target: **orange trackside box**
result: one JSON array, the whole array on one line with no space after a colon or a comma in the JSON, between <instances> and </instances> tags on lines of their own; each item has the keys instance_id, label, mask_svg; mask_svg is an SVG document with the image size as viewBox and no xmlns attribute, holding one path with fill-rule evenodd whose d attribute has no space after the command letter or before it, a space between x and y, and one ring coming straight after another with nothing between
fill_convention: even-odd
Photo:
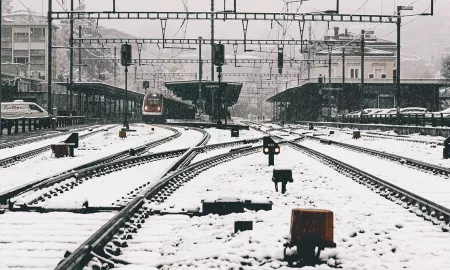
<instances>
[{"instance_id":1,"label":"orange trackside box","mask_svg":"<svg viewBox=\"0 0 450 270\"><path fill-rule=\"evenodd\" d=\"M300 241L304 237L312 237L316 238L318 237L322 240L329 242L333 242L333 231L334 227L333 212L328 210L310 209L301 209L297 208L292 210L291 223L290 233L292 242Z\"/></svg>"}]
</instances>

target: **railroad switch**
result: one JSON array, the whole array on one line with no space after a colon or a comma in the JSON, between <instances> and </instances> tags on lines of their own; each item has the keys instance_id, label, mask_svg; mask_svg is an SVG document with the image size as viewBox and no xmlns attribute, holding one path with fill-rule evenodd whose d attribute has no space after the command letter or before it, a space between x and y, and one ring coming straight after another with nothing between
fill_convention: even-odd
<instances>
[{"instance_id":1,"label":"railroad switch","mask_svg":"<svg viewBox=\"0 0 450 270\"><path fill-rule=\"evenodd\" d=\"M286 191L286 187L288 182L292 183L293 181L292 174L292 170L290 169L273 169L273 173L272 180L275 184L275 189L277 193L278 191L278 183L281 183L282 189L281 191L283 195Z\"/></svg>"},{"instance_id":2,"label":"railroad switch","mask_svg":"<svg viewBox=\"0 0 450 270\"><path fill-rule=\"evenodd\" d=\"M290 265L295 262L305 265L316 265L319 261L320 252L326 248L335 248L336 246L333 240L333 212L328 210L310 209L298 209L292 209L290 233L290 240L284 244L284 257ZM296 256L286 257L286 249L297 246L297 252Z\"/></svg>"}]
</instances>

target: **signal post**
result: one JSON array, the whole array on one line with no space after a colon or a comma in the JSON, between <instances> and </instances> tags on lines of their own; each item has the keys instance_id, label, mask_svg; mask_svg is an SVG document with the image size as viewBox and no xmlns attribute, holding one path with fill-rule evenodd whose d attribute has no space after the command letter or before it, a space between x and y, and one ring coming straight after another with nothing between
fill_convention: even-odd
<instances>
[{"instance_id":1,"label":"signal post","mask_svg":"<svg viewBox=\"0 0 450 270\"><path fill-rule=\"evenodd\" d=\"M263 152L264 154L269 156L269 166L274 166L274 155L278 155L280 152L280 148L279 146L271 137L267 136L263 138Z\"/></svg>"}]
</instances>

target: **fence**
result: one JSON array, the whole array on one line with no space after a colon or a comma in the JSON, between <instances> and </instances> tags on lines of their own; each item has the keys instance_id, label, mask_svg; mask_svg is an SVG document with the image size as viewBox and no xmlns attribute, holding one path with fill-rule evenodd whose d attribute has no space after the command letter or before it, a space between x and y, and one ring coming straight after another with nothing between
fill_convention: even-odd
<instances>
[{"instance_id":1,"label":"fence","mask_svg":"<svg viewBox=\"0 0 450 270\"><path fill-rule=\"evenodd\" d=\"M24 117L14 118L1 118L0 125L0 135L2 135L5 128L8 135L13 133L26 132L34 131L44 129L54 129L58 127L64 127L78 125L83 125L85 122L85 116L60 116L55 118L50 117L36 118L28 118Z\"/></svg>"}]
</instances>

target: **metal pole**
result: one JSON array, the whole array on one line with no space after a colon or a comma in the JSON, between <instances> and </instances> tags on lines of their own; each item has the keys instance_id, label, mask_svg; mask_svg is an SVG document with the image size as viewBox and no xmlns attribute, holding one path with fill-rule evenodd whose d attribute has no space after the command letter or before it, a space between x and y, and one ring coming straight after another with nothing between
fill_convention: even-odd
<instances>
[{"instance_id":1,"label":"metal pole","mask_svg":"<svg viewBox=\"0 0 450 270\"><path fill-rule=\"evenodd\" d=\"M0 43L0 136L2 136L3 130L1 117L2 109L1 102L2 104L2 85L1 68L1 58L2 60L1 53L1 41ZM0 36L1 38L2 22L2 1L0 0Z\"/></svg>"},{"instance_id":2,"label":"metal pole","mask_svg":"<svg viewBox=\"0 0 450 270\"><path fill-rule=\"evenodd\" d=\"M114 61L113 74L114 72L114 86L116 86L117 74L117 70L116 72L117 67L117 63L118 62ZM114 59L116 59L117 49L118 48L114 47Z\"/></svg>"},{"instance_id":3,"label":"metal pole","mask_svg":"<svg viewBox=\"0 0 450 270\"><path fill-rule=\"evenodd\" d=\"M329 47L329 59L328 68L329 84L330 86L328 87L331 87L331 69L332 49L333 48Z\"/></svg>"},{"instance_id":4,"label":"metal pole","mask_svg":"<svg viewBox=\"0 0 450 270\"><path fill-rule=\"evenodd\" d=\"M399 121L400 111L400 107L401 101L400 103L401 96L400 98L401 92L401 84L400 76L401 72L400 69L401 65L400 61L401 47L401 38L400 33L401 23L400 10L400 6L398 6L397 9L397 17L398 15L397 22L397 58L396 71L397 75L396 80L396 99L397 117L397 121Z\"/></svg>"},{"instance_id":5,"label":"metal pole","mask_svg":"<svg viewBox=\"0 0 450 270\"><path fill-rule=\"evenodd\" d=\"M365 62L364 64L365 44L365 30L361 30L361 79L360 100L361 118L360 120L362 121L364 105L364 83L365 75L364 68Z\"/></svg>"},{"instance_id":6,"label":"metal pole","mask_svg":"<svg viewBox=\"0 0 450 270\"><path fill-rule=\"evenodd\" d=\"M81 69L82 65L81 54L81 41L79 41L78 52L78 82L81 82ZM83 26L79 25L78 29L79 31L78 36L81 40L82 36L82 27Z\"/></svg>"},{"instance_id":7,"label":"metal pole","mask_svg":"<svg viewBox=\"0 0 450 270\"><path fill-rule=\"evenodd\" d=\"M125 98L124 111L125 109L124 118L124 127L128 130L129 128L127 116L128 112L128 93L127 88L128 78L128 66L125 66Z\"/></svg>"},{"instance_id":8,"label":"metal pole","mask_svg":"<svg viewBox=\"0 0 450 270\"><path fill-rule=\"evenodd\" d=\"M48 112L51 116L52 112L52 102L51 98L52 94L52 88L51 84L52 76L52 0L48 0L48 13L47 17L48 23L48 39L47 43L48 47L47 58L48 56L47 67L47 83L48 91L47 95L48 103Z\"/></svg>"},{"instance_id":9,"label":"metal pole","mask_svg":"<svg viewBox=\"0 0 450 270\"><path fill-rule=\"evenodd\" d=\"M199 113L200 114L201 114L203 110L202 93L201 82L202 84L202 45L201 40L202 42L202 37L200 37L198 38L199 42L199 95L197 103L198 103L198 107L197 109Z\"/></svg>"},{"instance_id":10,"label":"metal pole","mask_svg":"<svg viewBox=\"0 0 450 270\"><path fill-rule=\"evenodd\" d=\"M70 87L69 85L70 93L70 106L69 104L70 115L72 115L73 107L73 68L74 64L73 62L74 52L73 48L74 42L74 25L73 14L71 14L70 24L70 28L69 49L69 59L69 73ZM71 0L71 10L73 13L74 9L74 0ZM80 113L79 111L78 114Z\"/></svg>"},{"instance_id":11,"label":"metal pole","mask_svg":"<svg viewBox=\"0 0 450 270\"><path fill-rule=\"evenodd\" d=\"M213 62L214 56L214 39L215 41L214 34L214 14L213 16L214 10L214 0L211 0L211 81L214 81L214 66Z\"/></svg>"}]
</instances>

